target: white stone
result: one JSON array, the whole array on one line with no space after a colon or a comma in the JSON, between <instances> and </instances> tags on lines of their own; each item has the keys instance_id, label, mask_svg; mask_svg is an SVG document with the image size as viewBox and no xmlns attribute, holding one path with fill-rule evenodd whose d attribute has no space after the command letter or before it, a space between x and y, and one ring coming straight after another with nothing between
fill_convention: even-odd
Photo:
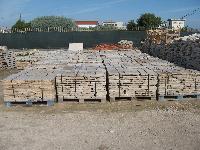
<instances>
[{"instance_id":1,"label":"white stone","mask_svg":"<svg viewBox=\"0 0 200 150\"><path fill-rule=\"evenodd\" d=\"M82 51L83 49L83 43L69 43L69 49L67 50L74 51Z\"/></svg>"}]
</instances>

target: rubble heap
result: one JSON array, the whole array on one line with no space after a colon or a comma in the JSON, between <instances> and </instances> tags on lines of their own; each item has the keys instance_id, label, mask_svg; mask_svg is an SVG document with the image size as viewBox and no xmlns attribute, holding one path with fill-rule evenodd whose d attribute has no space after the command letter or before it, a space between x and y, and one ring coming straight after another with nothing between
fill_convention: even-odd
<instances>
[{"instance_id":1,"label":"rubble heap","mask_svg":"<svg viewBox=\"0 0 200 150\"><path fill-rule=\"evenodd\" d=\"M126 40L122 40L117 43L119 44L103 44L105 43L97 45L94 49L97 50L116 50L129 49L133 49L133 42L131 41Z\"/></svg>"}]
</instances>

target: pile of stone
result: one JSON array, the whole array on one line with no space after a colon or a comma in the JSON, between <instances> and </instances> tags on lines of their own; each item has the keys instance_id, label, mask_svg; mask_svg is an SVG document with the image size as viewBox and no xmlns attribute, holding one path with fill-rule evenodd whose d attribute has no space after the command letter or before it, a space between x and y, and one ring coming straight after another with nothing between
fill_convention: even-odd
<instances>
[{"instance_id":1,"label":"pile of stone","mask_svg":"<svg viewBox=\"0 0 200 150\"><path fill-rule=\"evenodd\" d=\"M111 50L118 50L129 49L133 49L133 42L131 41L126 40L122 40L120 41L116 44L107 44L103 43L95 46L97 47L94 48L94 50L104 50L102 51Z\"/></svg>"},{"instance_id":2,"label":"pile of stone","mask_svg":"<svg viewBox=\"0 0 200 150\"><path fill-rule=\"evenodd\" d=\"M11 69L16 67L15 60L15 56L13 52L8 50L6 46L0 46L0 69Z\"/></svg>"},{"instance_id":3,"label":"pile of stone","mask_svg":"<svg viewBox=\"0 0 200 150\"><path fill-rule=\"evenodd\" d=\"M151 41L152 43L159 44L163 43L167 44L172 42L174 40L172 39L179 38L180 36L180 32L179 30L167 29L157 29L155 30L148 30L147 33L147 40Z\"/></svg>"},{"instance_id":4,"label":"pile of stone","mask_svg":"<svg viewBox=\"0 0 200 150\"><path fill-rule=\"evenodd\" d=\"M166 43L157 44L148 39L142 44L141 51L149 54L156 57L167 60L185 68L200 70L200 38L199 40L200 34L194 34L192 35L180 38L176 38L171 44L164 44Z\"/></svg>"},{"instance_id":5,"label":"pile of stone","mask_svg":"<svg viewBox=\"0 0 200 150\"><path fill-rule=\"evenodd\" d=\"M17 74L10 76L3 81L4 87L4 102L37 102L60 101L58 102L69 101L84 102L91 101L89 102L99 101L125 99L150 99L152 100L158 98L172 97L176 98L177 96L188 97L198 97L200 94L200 72L198 71L182 68L162 59L156 58L142 52L139 50L136 49L132 50L120 51L115 50L107 51L97 51L91 50L75 52L59 50L55 51L45 51L41 52L43 59L34 64Z\"/></svg>"},{"instance_id":6,"label":"pile of stone","mask_svg":"<svg viewBox=\"0 0 200 150\"><path fill-rule=\"evenodd\" d=\"M57 73L56 70L37 69L35 68L29 68L25 70L24 70L17 74L14 74L10 76L3 80L4 94L4 101L7 102L26 102L30 101L31 103L34 102L46 102L50 101L53 102L56 100L55 93L55 86L54 81L55 83L55 77Z\"/></svg>"},{"instance_id":7,"label":"pile of stone","mask_svg":"<svg viewBox=\"0 0 200 150\"><path fill-rule=\"evenodd\" d=\"M120 40L122 41L118 42L120 48L125 49L132 49L133 47L133 42L132 41L124 40Z\"/></svg>"},{"instance_id":8,"label":"pile of stone","mask_svg":"<svg viewBox=\"0 0 200 150\"><path fill-rule=\"evenodd\" d=\"M65 70L59 75L57 75L56 80L56 86L58 98L58 102L69 101L85 102L90 101L98 101L102 102L106 100L106 93L107 95L106 86L106 71L103 65L104 64L94 64L96 65L90 64L82 64L82 65L75 67L74 67L70 70Z\"/></svg>"}]
</instances>

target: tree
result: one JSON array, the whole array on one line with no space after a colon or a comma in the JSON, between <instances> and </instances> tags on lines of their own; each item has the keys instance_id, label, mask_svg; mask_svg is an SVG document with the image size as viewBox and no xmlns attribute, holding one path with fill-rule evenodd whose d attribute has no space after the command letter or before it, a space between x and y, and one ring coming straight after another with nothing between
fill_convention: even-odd
<instances>
[{"instance_id":1,"label":"tree","mask_svg":"<svg viewBox=\"0 0 200 150\"><path fill-rule=\"evenodd\" d=\"M181 32L188 32L189 29L187 25L186 27L181 28Z\"/></svg>"},{"instance_id":2,"label":"tree","mask_svg":"<svg viewBox=\"0 0 200 150\"><path fill-rule=\"evenodd\" d=\"M141 15L139 19L137 21L138 26L145 27L146 29L159 27L160 26L162 22L161 17L158 17L153 14L149 13L144 13L146 14Z\"/></svg>"},{"instance_id":3,"label":"tree","mask_svg":"<svg viewBox=\"0 0 200 150\"><path fill-rule=\"evenodd\" d=\"M75 28L75 24L73 20L72 22L72 19L67 18L58 16L42 16L44 17L39 17L34 19L34 20L31 21L31 27L34 28L48 29L51 31L55 31L55 28L59 28L57 27L67 30L73 30L71 29Z\"/></svg>"},{"instance_id":4,"label":"tree","mask_svg":"<svg viewBox=\"0 0 200 150\"><path fill-rule=\"evenodd\" d=\"M12 26L12 30L15 31L13 30L18 30L25 31L26 28L30 28L31 26L31 24L30 23L26 23L26 22L20 19Z\"/></svg>"},{"instance_id":5,"label":"tree","mask_svg":"<svg viewBox=\"0 0 200 150\"><path fill-rule=\"evenodd\" d=\"M128 22L127 26L127 30L132 31L136 29L137 25L134 21L135 20L132 20Z\"/></svg>"}]
</instances>

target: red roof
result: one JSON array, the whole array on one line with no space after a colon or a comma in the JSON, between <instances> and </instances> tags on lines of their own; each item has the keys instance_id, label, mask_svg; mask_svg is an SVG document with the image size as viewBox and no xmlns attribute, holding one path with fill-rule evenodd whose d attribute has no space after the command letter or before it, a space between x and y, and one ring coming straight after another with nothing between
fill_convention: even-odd
<instances>
[{"instance_id":1,"label":"red roof","mask_svg":"<svg viewBox=\"0 0 200 150\"><path fill-rule=\"evenodd\" d=\"M75 21L76 25L98 25L98 21Z\"/></svg>"}]
</instances>

